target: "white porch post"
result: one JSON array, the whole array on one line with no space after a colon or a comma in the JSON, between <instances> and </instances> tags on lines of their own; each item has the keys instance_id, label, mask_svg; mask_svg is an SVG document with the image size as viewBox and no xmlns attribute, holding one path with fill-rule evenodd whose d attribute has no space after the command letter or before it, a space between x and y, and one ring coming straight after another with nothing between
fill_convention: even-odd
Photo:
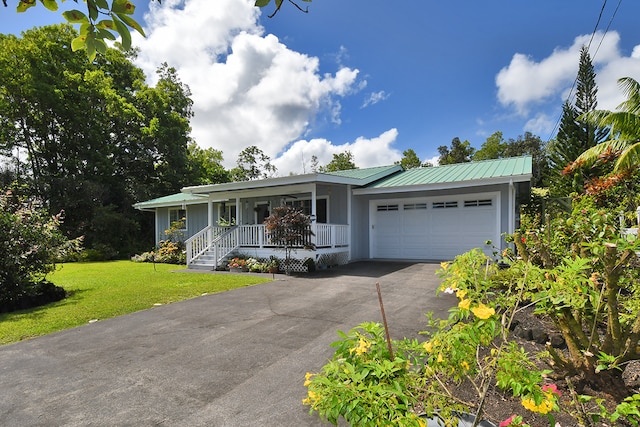
<instances>
[{"instance_id":1,"label":"white porch post","mask_svg":"<svg viewBox=\"0 0 640 427\"><path fill-rule=\"evenodd\" d=\"M316 204L317 194L317 184L314 183L311 190L311 217L312 219L311 230L313 234L311 237L313 243L317 245L317 212L316 208L317 202Z\"/></svg>"},{"instance_id":2,"label":"white porch post","mask_svg":"<svg viewBox=\"0 0 640 427\"><path fill-rule=\"evenodd\" d=\"M242 219L243 211L241 204L241 202L240 197L236 197L236 214L237 218L236 219L236 223L237 225L241 225L243 223Z\"/></svg>"},{"instance_id":3,"label":"white porch post","mask_svg":"<svg viewBox=\"0 0 640 427\"><path fill-rule=\"evenodd\" d=\"M352 218L352 187L349 183L347 186L347 225L348 227L347 238L348 256L350 262L352 258L352 249L351 236L352 232L351 228Z\"/></svg>"},{"instance_id":4,"label":"white porch post","mask_svg":"<svg viewBox=\"0 0 640 427\"><path fill-rule=\"evenodd\" d=\"M207 224L209 228L207 239L208 245L210 245L213 239L212 228L214 222L213 219L214 212L213 211L213 201L211 200L211 196L209 196L207 206Z\"/></svg>"},{"instance_id":5,"label":"white porch post","mask_svg":"<svg viewBox=\"0 0 640 427\"><path fill-rule=\"evenodd\" d=\"M509 233L515 233L515 188L512 179L509 183L509 190L508 192L509 196L508 207L509 211L508 216L508 225Z\"/></svg>"}]
</instances>

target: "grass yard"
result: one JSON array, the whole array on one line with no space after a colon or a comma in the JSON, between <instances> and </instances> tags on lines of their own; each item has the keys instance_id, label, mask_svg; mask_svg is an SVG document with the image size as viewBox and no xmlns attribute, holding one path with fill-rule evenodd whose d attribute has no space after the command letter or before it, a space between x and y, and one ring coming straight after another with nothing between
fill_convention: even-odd
<instances>
[{"instance_id":1,"label":"grass yard","mask_svg":"<svg viewBox=\"0 0 640 427\"><path fill-rule=\"evenodd\" d=\"M95 263L72 263L60 265L57 271L47 277L55 284L64 288L69 295L66 299L41 307L10 313L0 314L0 345L31 338L85 324L94 319L102 320L133 312L150 308L157 304L166 304L200 296L205 293L211 294L270 281L270 276L263 277L246 275L188 273L175 271L185 267L157 263L154 271L154 264L126 261Z\"/></svg>"}]
</instances>

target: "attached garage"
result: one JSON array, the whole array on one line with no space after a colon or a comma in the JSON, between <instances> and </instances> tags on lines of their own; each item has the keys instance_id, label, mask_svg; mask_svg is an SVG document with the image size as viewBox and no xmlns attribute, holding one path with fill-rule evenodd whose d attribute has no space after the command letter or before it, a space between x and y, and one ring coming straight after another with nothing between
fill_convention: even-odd
<instances>
[{"instance_id":1,"label":"attached garage","mask_svg":"<svg viewBox=\"0 0 640 427\"><path fill-rule=\"evenodd\" d=\"M385 259L450 259L461 253L477 247L490 249L490 245L486 245L487 241L498 242L500 236L499 227L499 193L492 194L472 194L446 197L374 200L370 202L371 222L371 250L372 258Z\"/></svg>"},{"instance_id":2,"label":"attached garage","mask_svg":"<svg viewBox=\"0 0 640 427\"><path fill-rule=\"evenodd\" d=\"M371 259L416 260L449 260L474 248L480 248L490 257L497 248L502 249L506 247L503 237L503 233L512 233L519 224L519 198L528 193L531 174L531 157L522 157L407 170L373 183L364 188L354 189L356 205L368 213L366 235L359 235L358 239L366 239L368 244L361 256Z\"/></svg>"}]
</instances>

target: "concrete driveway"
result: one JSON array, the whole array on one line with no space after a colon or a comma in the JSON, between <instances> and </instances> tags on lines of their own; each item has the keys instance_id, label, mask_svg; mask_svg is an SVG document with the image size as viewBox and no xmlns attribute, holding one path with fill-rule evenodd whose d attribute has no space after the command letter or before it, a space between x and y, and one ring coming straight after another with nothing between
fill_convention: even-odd
<instances>
[{"instance_id":1,"label":"concrete driveway","mask_svg":"<svg viewBox=\"0 0 640 427\"><path fill-rule=\"evenodd\" d=\"M384 262L362 262L306 277L278 276L276 281L154 308L23 342L0 347L0 424L10 426L314 426L325 425L300 402L307 395L303 384L305 371L318 371L332 354L329 344L337 339L336 329L346 331L364 321L381 321L375 282L380 283L392 338L413 337L425 326L424 312L444 313L456 300L448 295L434 296L440 280L434 275L438 264L412 264Z\"/></svg>"}]
</instances>

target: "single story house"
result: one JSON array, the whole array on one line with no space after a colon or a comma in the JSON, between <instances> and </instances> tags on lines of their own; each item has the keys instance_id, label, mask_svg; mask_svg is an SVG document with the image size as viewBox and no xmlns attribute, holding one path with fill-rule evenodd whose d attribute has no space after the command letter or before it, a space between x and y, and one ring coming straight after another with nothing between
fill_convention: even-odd
<instances>
[{"instance_id":1,"label":"single story house","mask_svg":"<svg viewBox=\"0 0 640 427\"><path fill-rule=\"evenodd\" d=\"M292 206L311 216L314 249L296 248L291 256L303 263L310 258L318 265L336 265L358 260L409 260L426 261L451 260L457 255L476 247L482 248L489 256L496 248L505 249L502 233L512 233L519 224L520 201L528 199L532 174L532 158L528 156L404 170L400 165L383 166L326 173L315 173L248 181L184 187L180 193L134 204L137 209L155 211L156 243L166 238L165 232L174 221L185 219L184 227L187 249L187 264L191 267L215 268L232 254L244 254L261 258L284 257L283 251L271 242L263 223L275 206Z\"/></svg>"}]
</instances>

